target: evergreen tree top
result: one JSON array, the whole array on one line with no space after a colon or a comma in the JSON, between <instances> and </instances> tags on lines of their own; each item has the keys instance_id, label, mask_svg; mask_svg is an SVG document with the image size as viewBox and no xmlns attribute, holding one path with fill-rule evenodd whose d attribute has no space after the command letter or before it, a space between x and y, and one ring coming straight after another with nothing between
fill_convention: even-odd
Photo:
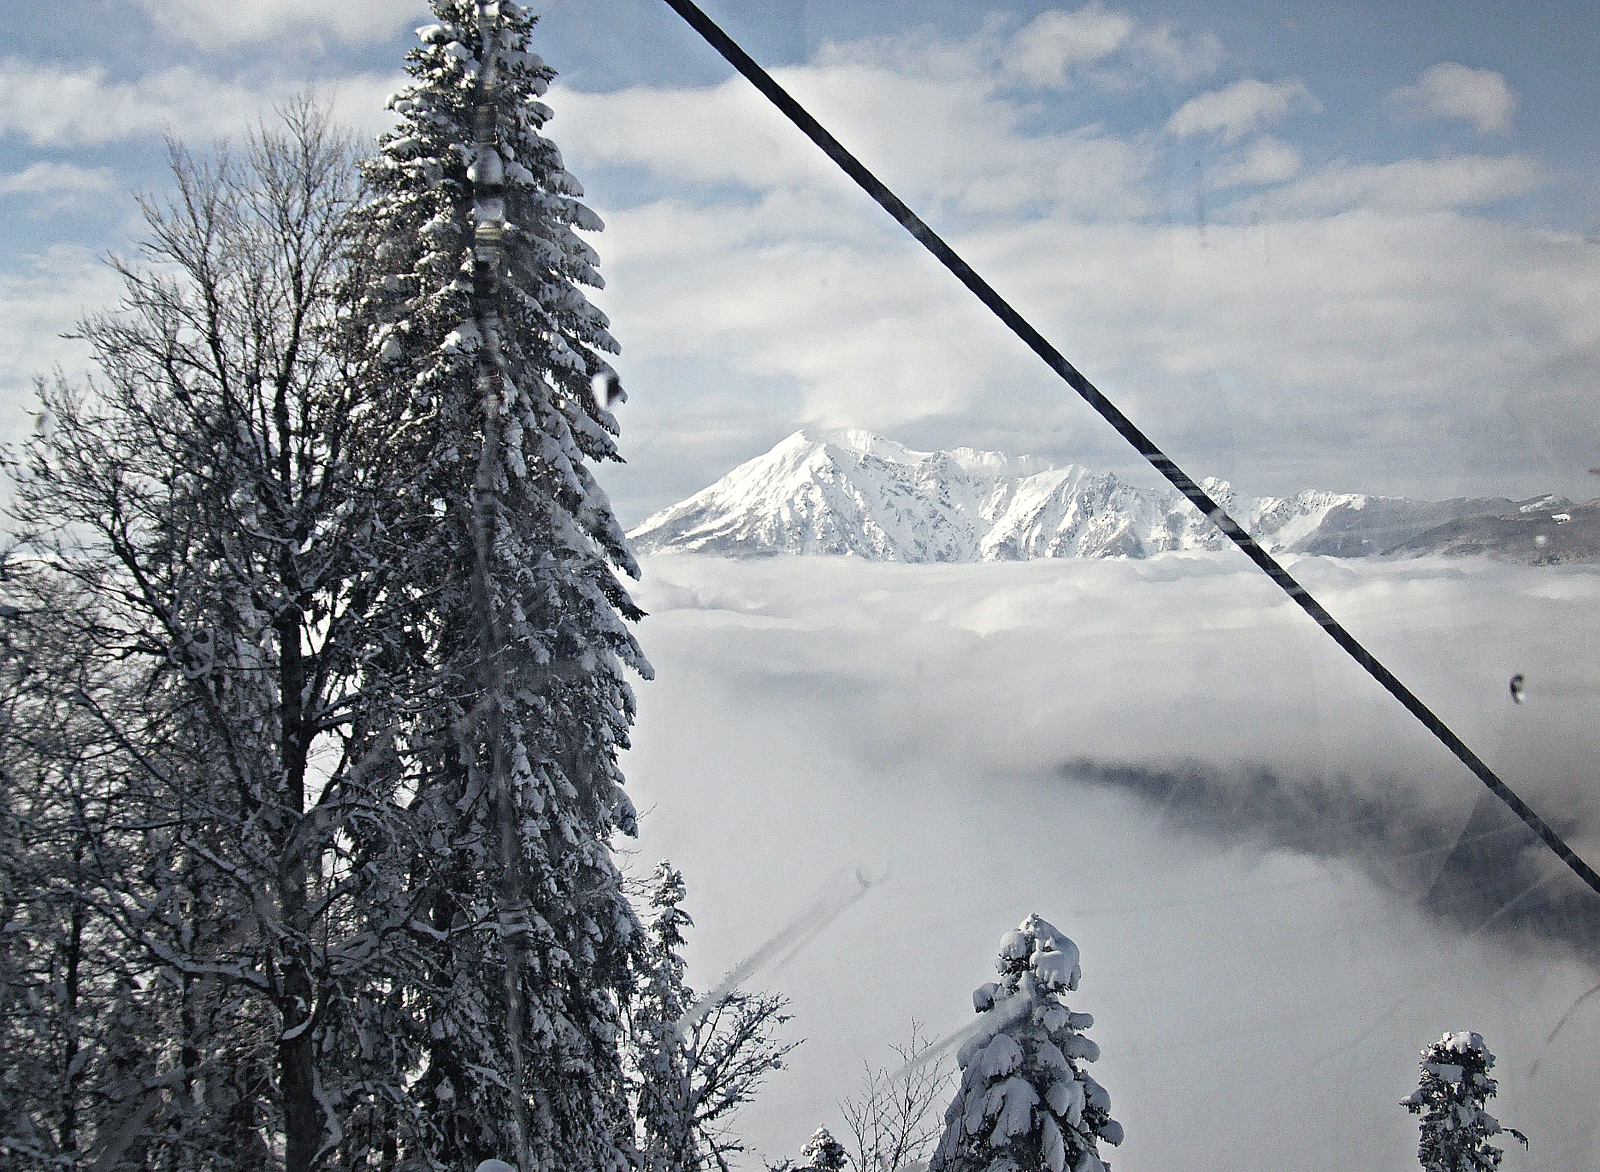
<instances>
[{"instance_id":1,"label":"evergreen tree top","mask_svg":"<svg viewBox=\"0 0 1600 1172\"><path fill-rule=\"evenodd\" d=\"M816 1172L841 1172L846 1167L848 1156L843 1146L824 1125L818 1128L801 1150L801 1157L804 1162L803 1169L812 1169Z\"/></svg>"},{"instance_id":2,"label":"evergreen tree top","mask_svg":"<svg viewBox=\"0 0 1600 1172\"><path fill-rule=\"evenodd\" d=\"M996 967L1007 979L1009 987L1015 987L1015 979L1028 970L1047 989L1076 990L1081 977L1080 952L1072 940L1034 913L1017 928L1006 933L1002 938Z\"/></svg>"},{"instance_id":3,"label":"evergreen tree top","mask_svg":"<svg viewBox=\"0 0 1600 1172\"><path fill-rule=\"evenodd\" d=\"M1418 1159L1426 1172L1491 1172L1499 1166L1504 1152L1487 1141L1498 1134L1511 1134L1526 1146L1528 1141L1518 1130L1503 1127L1485 1108L1486 1101L1496 1095L1498 1082L1487 1074L1496 1061L1480 1034L1470 1031L1449 1032L1421 1052L1419 1087L1401 1103L1412 1113L1421 1115Z\"/></svg>"},{"instance_id":4,"label":"evergreen tree top","mask_svg":"<svg viewBox=\"0 0 1600 1172\"><path fill-rule=\"evenodd\" d=\"M1110 1116L1111 1096L1082 1066L1099 1058L1099 1046L1080 1032L1093 1025L1093 1016L1069 1009L1064 995L1076 988L1081 975L1079 951L1069 937L1035 914L1001 938L996 967L1002 979L977 987L972 1000L980 1016L956 1056L962 1072L961 1086L945 1115L946 1126L931 1166L935 1172L1068 1172L1106 1172L1097 1145L1102 1140L1113 1146L1123 1141L1123 1128Z\"/></svg>"},{"instance_id":5,"label":"evergreen tree top","mask_svg":"<svg viewBox=\"0 0 1600 1172\"><path fill-rule=\"evenodd\" d=\"M692 918L680 906L686 895L685 884L681 873L664 860L658 863L653 875L654 885L650 897L650 907L656 911L650 923L650 931L659 948L669 951L685 944L683 930L693 924Z\"/></svg>"}]
</instances>

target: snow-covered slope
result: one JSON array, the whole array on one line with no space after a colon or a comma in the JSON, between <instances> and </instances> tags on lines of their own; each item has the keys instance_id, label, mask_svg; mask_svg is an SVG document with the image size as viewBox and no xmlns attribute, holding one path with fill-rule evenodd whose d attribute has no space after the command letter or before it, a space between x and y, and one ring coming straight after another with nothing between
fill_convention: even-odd
<instances>
[{"instance_id":1,"label":"snow-covered slope","mask_svg":"<svg viewBox=\"0 0 1600 1172\"><path fill-rule=\"evenodd\" d=\"M683 502L651 516L630 535L640 552L676 549L740 557L780 553L853 555L875 560L909 562L963 562L1060 557L1145 557L1162 551L1221 548L1227 541L1175 490L1142 488L1079 466L1052 467L1036 459L963 448L922 453L866 431L816 432L801 430ZM1285 498L1237 496L1226 482L1210 479L1204 488L1269 549L1356 556L1386 552L1417 539L1431 529L1462 518L1501 515L1518 507L1507 499L1484 499L1426 502L1310 490Z\"/></svg>"}]
</instances>

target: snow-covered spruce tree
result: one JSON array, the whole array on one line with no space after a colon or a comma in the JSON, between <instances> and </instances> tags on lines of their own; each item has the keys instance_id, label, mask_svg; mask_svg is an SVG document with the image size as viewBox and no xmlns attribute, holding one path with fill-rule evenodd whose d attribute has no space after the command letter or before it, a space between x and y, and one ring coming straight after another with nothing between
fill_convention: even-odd
<instances>
[{"instance_id":1,"label":"snow-covered spruce tree","mask_svg":"<svg viewBox=\"0 0 1600 1172\"><path fill-rule=\"evenodd\" d=\"M731 992L693 1014L694 992L684 981L683 930L693 922L681 907L685 889L680 872L661 861L652 876L647 948L628 1014L629 1054L636 1078L635 1111L641 1134L641 1151L645 1172L700 1172L714 1167L727 1170L729 1156L744 1151L743 1145L725 1133L732 1114L752 1098L765 1075L782 1067L784 1058L798 1043L779 1043L771 1035L789 1018L781 1012L787 1003L780 994Z\"/></svg>"},{"instance_id":2,"label":"snow-covered spruce tree","mask_svg":"<svg viewBox=\"0 0 1600 1172\"><path fill-rule=\"evenodd\" d=\"M699 1167L692 1100L691 1074L683 1037L677 1026L693 997L684 980L685 964L679 952L685 942L683 930L693 922L680 905L686 893L681 874L663 860L654 870L649 898L648 941L644 967L629 1008L629 1049L637 1080L635 1114L640 1131L643 1166L650 1172L682 1172Z\"/></svg>"},{"instance_id":3,"label":"snow-covered spruce tree","mask_svg":"<svg viewBox=\"0 0 1600 1172\"><path fill-rule=\"evenodd\" d=\"M845 1148L824 1125L816 1131L802 1148L800 1169L815 1172L843 1172L849 1162Z\"/></svg>"},{"instance_id":4,"label":"snow-covered spruce tree","mask_svg":"<svg viewBox=\"0 0 1600 1172\"><path fill-rule=\"evenodd\" d=\"M1401 1103L1412 1113L1421 1115L1418 1157L1422 1168L1430 1172L1488 1172L1499 1167L1504 1152L1488 1142L1494 1135L1510 1134L1527 1146L1527 1138L1515 1129L1505 1128L1485 1110L1486 1101L1496 1095L1497 1083L1488 1073L1496 1060L1477 1032L1464 1031L1446 1034L1422 1052L1419 1088Z\"/></svg>"},{"instance_id":5,"label":"snow-covered spruce tree","mask_svg":"<svg viewBox=\"0 0 1600 1172\"><path fill-rule=\"evenodd\" d=\"M399 122L365 172L372 195L363 213L377 270L356 310L366 325L375 374L406 419L389 440L413 470L391 523L412 538L407 574L416 586L418 651L436 680L430 712L406 733L417 764L413 809L428 828L429 849L414 860L412 878L432 939L407 1035L422 1073L405 1106L406 1149L449 1168L513 1154L522 1169L623 1170L635 1156L619 1043L620 1013L643 932L623 892L608 840L635 827L615 756L625 744L635 705L623 669L650 672L625 621L641 617L613 571L638 572L589 462L615 459L614 376L601 355L617 348L580 285L600 286L595 254L573 231L601 227L541 127L551 112L538 101L553 72L526 49L534 18L513 3L438 0L407 65L413 81L391 102Z\"/></svg>"},{"instance_id":6,"label":"snow-covered spruce tree","mask_svg":"<svg viewBox=\"0 0 1600 1172\"><path fill-rule=\"evenodd\" d=\"M383 451L363 434L393 432L373 403L361 403L343 339L340 290L350 274L355 173L348 146L308 102L287 107L283 129L254 135L247 153L199 158L173 147L174 194L145 203L147 264L122 261L123 305L82 324L102 376L89 386L44 385L40 392L55 426L28 445L11 513L34 577L50 580L32 595L57 649L36 662L72 713L72 735L29 742L27 768L54 787L44 801L55 832L53 859L33 851L62 900L56 919L35 921L61 956L93 962L93 982L80 962L75 1019L98 1022L93 1040L79 1031L68 1091L104 1097L77 1113L80 1149L158 1167L259 1167L277 1147L289 1172L315 1168L337 1144L354 1095L403 1094L400 1078L368 1078L351 1028L356 1011L394 983L386 967L405 951L404 863L416 853L398 795L396 680L372 669L392 642L404 640L383 600L402 564L376 514L395 494L385 466L349 456Z\"/></svg>"},{"instance_id":7,"label":"snow-covered spruce tree","mask_svg":"<svg viewBox=\"0 0 1600 1172\"><path fill-rule=\"evenodd\" d=\"M1002 938L997 965L1001 978L974 991L974 1005L981 1018L956 1056L962 1073L961 1085L945 1115L946 1128L930 1165L931 1172L1097 1172L1110 1167L1099 1158L1098 1141L1120 1144L1123 1127L1110 1117L1110 1095L1079 1065L1098 1059L1099 1048L1079 1031L1093 1025L1092 1016L1068 1009L1063 994L1077 988L1080 972L1078 948L1068 937L1034 914Z\"/></svg>"}]
</instances>

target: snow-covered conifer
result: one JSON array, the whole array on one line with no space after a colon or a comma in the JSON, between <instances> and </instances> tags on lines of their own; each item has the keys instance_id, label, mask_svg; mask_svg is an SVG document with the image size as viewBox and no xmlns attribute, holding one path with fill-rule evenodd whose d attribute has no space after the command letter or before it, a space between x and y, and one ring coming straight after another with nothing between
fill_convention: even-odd
<instances>
[{"instance_id":1,"label":"snow-covered conifer","mask_svg":"<svg viewBox=\"0 0 1600 1172\"><path fill-rule=\"evenodd\" d=\"M843 1172L849 1162L846 1150L824 1125L818 1128L801 1149L802 1168L819 1172Z\"/></svg>"},{"instance_id":2,"label":"snow-covered conifer","mask_svg":"<svg viewBox=\"0 0 1600 1172\"><path fill-rule=\"evenodd\" d=\"M608 839L635 826L615 756L625 746L635 704L623 670L650 673L626 623L641 616L613 572L638 572L589 462L617 458L608 324L579 288L600 285L594 252L574 231L600 228L554 144L539 133L552 112L538 100L554 73L527 48L533 17L509 0L438 0L407 65L413 81L391 102L399 122L365 172L373 195L365 211L374 266L357 311L366 329L372 375L405 417L389 440L414 471L388 523L410 536L419 657L434 675L434 693L407 733L418 762L414 808L427 827L430 849L416 861L413 881L433 936L408 1034L425 1071L409 1101L407 1126L432 1159L454 1167L513 1151L522 1170L624 1170L635 1156L619 1047L620 1010L643 934L621 887Z\"/></svg>"},{"instance_id":3,"label":"snow-covered conifer","mask_svg":"<svg viewBox=\"0 0 1600 1172\"><path fill-rule=\"evenodd\" d=\"M1487 1141L1501 1133L1513 1135L1527 1147L1528 1140L1517 1130L1504 1127L1484 1109L1488 1099L1496 1095L1497 1081L1487 1074L1496 1061L1479 1034L1466 1031L1445 1034L1422 1052L1420 1084L1402 1103L1412 1114L1421 1114L1418 1159L1426 1172L1488 1172L1499 1167L1504 1152Z\"/></svg>"},{"instance_id":4,"label":"snow-covered conifer","mask_svg":"<svg viewBox=\"0 0 1600 1172\"><path fill-rule=\"evenodd\" d=\"M655 869L650 897L649 938L644 966L629 1013L632 1057L638 1083L636 1107L644 1166L650 1172L681 1172L698 1167L691 1071L685 1040L677 1025L693 995L684 982L684 962L678 951L684 943L683 930L692 921L680 906L685 894L682 875L663 860Z\"/></svg>"},{"instance_id":5,"label":"snow-covered conifer","mask_svg":"<svg viewBox=\"0 0 1600 1172\"><path fill-rule=\"evenodd\" d=\"M1081 1066L1098 1058L1099 1048L1080 1032L1094 1023L1091 1015L1070 1010L1063 995L1077 988L1080 972L1078 948L1068 937L1034 914L1002 938L997 965L1001 978L974 991L974 1007L981 1016L956 1056L962 1072L961 1085L945 1115L946 1127L930 1166L932 1172L1097 1172L1110 1167L1099 1158L1098 1141L1119 1144L1123 1137L1122 1126L1110 1117L1110 1095Z\"/></svg>"}]
</instances>

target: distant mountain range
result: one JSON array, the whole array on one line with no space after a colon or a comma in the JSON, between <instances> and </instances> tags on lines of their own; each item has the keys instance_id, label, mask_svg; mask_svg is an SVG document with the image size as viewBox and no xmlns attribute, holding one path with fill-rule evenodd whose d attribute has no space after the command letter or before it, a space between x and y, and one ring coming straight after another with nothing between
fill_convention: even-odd
<instances>
[{"instance_id":1,"label":"distant mountain range","mask_svg":"<svg viewBox=\"0 0 1600 1172\"><path fill-rule=\"evenodd\" d=\"M813 432L802 429L697 494L650 517L629 535L638 551L683 550L741 557L786 553L852 555L874 560L910 562L967 562L1055 557L1145 557L1165 551L1223 549L1229 542L1175 490L1137 488L1111 474L966 448L922 453L865 431ZM1287 498L1242 496L1225 481L1206 479L1202 487L1270 551L1354 557L1388 554L1485 553L1527 562L1600 561L1600 501L1581 506L1554 496L1520 502L1498 497L1427 501L1308 490Z\"/></svg>"}]
</instances>

